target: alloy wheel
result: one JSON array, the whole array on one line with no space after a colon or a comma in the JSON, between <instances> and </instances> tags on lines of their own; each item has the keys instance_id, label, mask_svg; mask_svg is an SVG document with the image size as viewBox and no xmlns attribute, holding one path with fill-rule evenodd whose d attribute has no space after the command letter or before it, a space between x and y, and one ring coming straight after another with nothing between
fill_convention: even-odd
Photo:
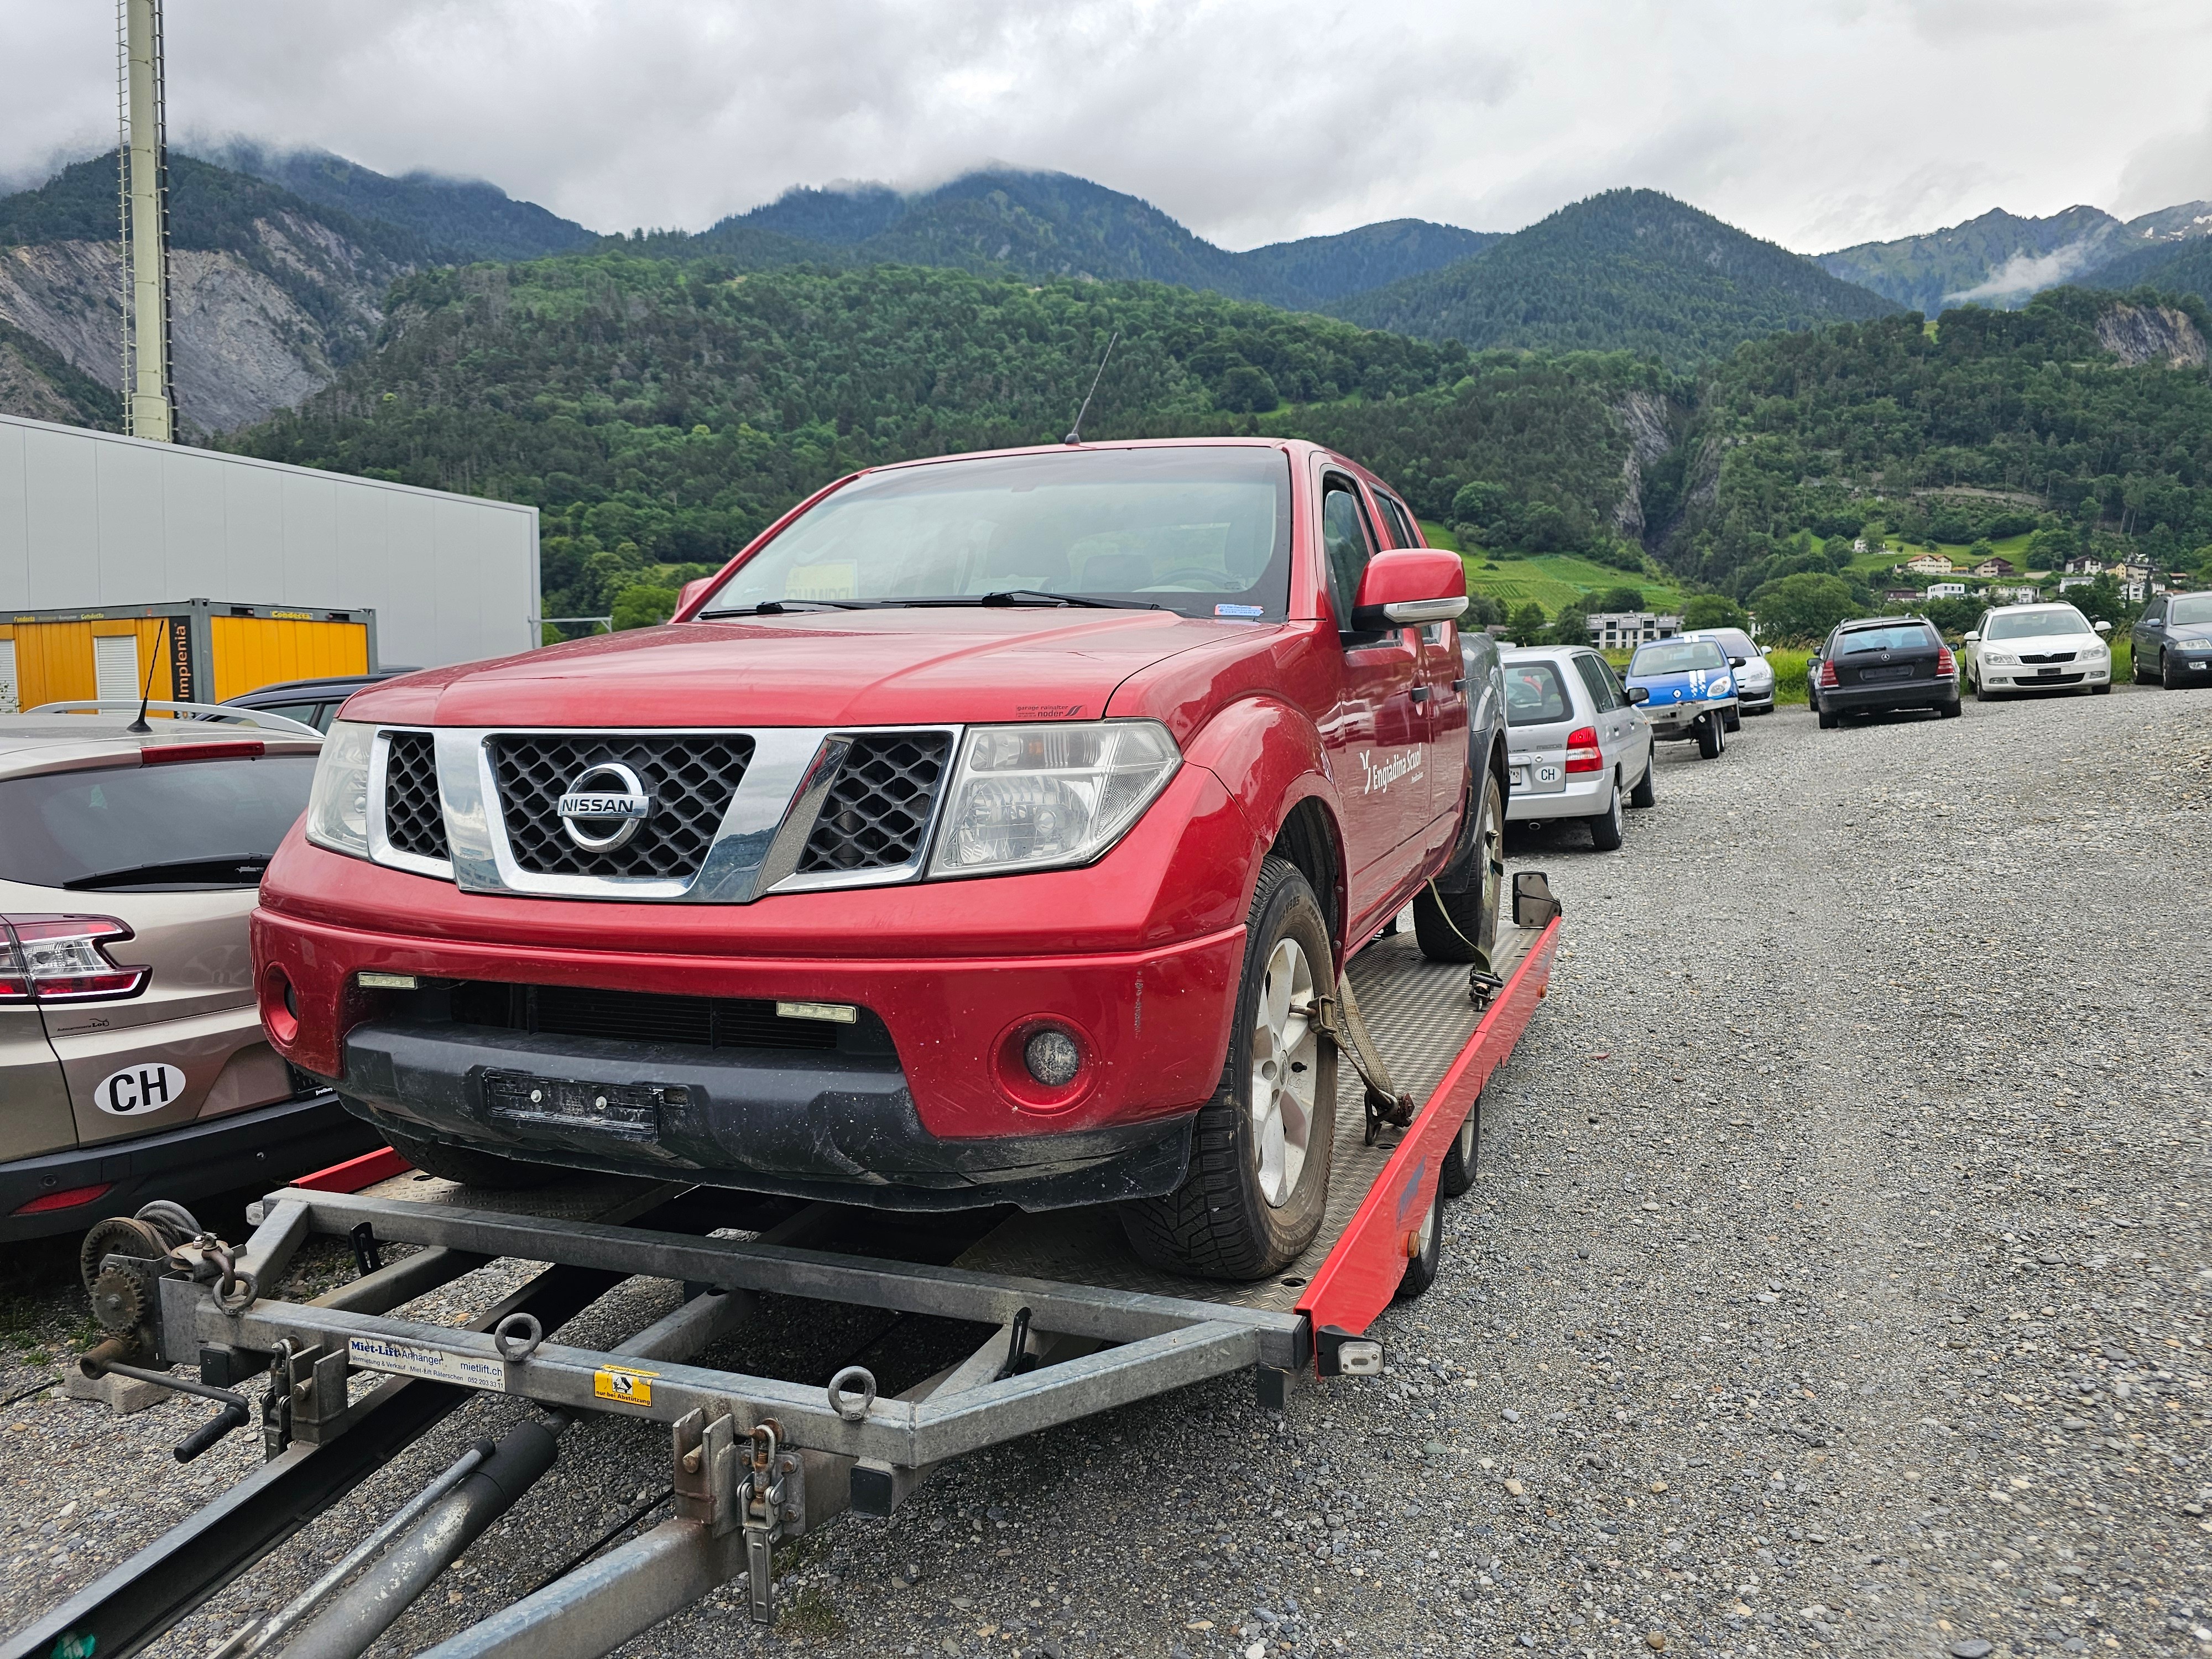
<instances>
[{"instance_id":1,"label":"alloy wheel","mask_svg":"<svg viewBox=\"0 0 2212 1659\"><path fill-rule=\"evenodd\" d=\"M1279 939L1267 960L1259 997L1251 1047L1250 1106L1258 1188L1269 1206L1280 1209L1297 1193L1307 1161L1313 1124L1319 1037L1310 1012L1316 1004L1313 964L1295 939Z\"/></svg>"}]
</instances>

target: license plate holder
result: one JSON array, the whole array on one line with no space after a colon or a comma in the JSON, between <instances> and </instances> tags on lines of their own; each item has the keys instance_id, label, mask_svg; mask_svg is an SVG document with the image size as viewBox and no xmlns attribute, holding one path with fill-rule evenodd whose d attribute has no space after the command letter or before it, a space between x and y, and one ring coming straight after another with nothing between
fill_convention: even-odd
<instances>
[{"instance_id":1,"label":"license plate holder","mask_svg":"<svg viewBox=\"0 0 2212 1659\"><path fill-rule=\"evenodd\" d=\"M1914 672L1912 666L1908 664L1864 669L1861 672L1860 678L1863 682L1887 682L1909 678Z\"/></svg>"},{"instance_id":2,"label":"license plate holder","mask_svg":"<svg viewBox=\"0 0 2212 1659\"><path fill-rule=\"evenodd\" d=\"M659 1134L659 1109L669 1094L682 1099L684 1091L653 1084L616 1084L542 1077L523 1073L495 1070L484 1073L483 1083L485 1104L492 1117L521 1124L597 1131L635 1139L653 1139Z\"/></svg>"},{"instance_id":3,"label":"license plate holder","mask_svg":"<svg viewBox=\"0 0 2212 1659\"><path fill-rule=\"evenodd\" d=\"M2055 665L2041 665L2037 668L2036 674L2039 678L2057 678L2062 672L2061 667Z\"/></svg>"}]
</instances>

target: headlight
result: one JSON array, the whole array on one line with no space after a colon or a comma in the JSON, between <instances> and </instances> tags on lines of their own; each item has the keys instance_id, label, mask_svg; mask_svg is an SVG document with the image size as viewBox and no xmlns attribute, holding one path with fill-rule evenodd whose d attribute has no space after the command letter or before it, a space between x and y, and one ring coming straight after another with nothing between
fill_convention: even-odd
<instances>
[{"instance_id":1,"label":"headlight","mask_svg":"<svg viewBox=\"0 0 2212 1659\"><path fill-rule=\"evenodd\" d=\"M1990 666L2018 666L2020 659L2016 653L1999 652L1987 652L1983 653L1982 659L1984 664Z\"/></svg>"},{"instance_id":2,"label":"headlight","mask_svg":"<svg viewBox=\"0 0 2212 1659\"><path fill-rule=\"evenodd\" d=\"M369 763L374 728L359 722L334 722L320 751L306 816L306 836L313 844L356 857L368 857L368 798Z\"/></svg>"},{"instance_id":3,"label":"headlight","mask_svg":"<svg viewBox=\"0 0 2212 1659\"><path fill-rule=\"evenodd\" d=\"M1103 854L1127 831L1180 766L1181 756L1167 730L1152 720L975 727L966 736L929 870L933 877L1001 872L1084 864Z\"/></svg>"}]
</instances>

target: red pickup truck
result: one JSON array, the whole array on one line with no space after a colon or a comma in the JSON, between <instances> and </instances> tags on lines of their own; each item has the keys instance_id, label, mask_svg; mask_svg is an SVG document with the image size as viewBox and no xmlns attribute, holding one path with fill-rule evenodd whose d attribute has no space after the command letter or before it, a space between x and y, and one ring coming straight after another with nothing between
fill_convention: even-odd
<instances>
[{"instance_id":1,"label":"red pickup truck","mask_svg":"<svg viewBox=\"0 0 2212 1659\"><path fill-rule=\"evenodd\" d=\"M1056 447L889 465L841 480L795 508L685 598L671 624L393 680L352 696L325 745L308 812L269 867L252 927L263 1013L273 1042L423 1169L478 1184L522 1184L556 1164L907 1209L1116 1204L1136 1249L1158 1265L1224 1279L1276 1273L1314 1236L1326 1202L1337 1090L1328 999L1347 956L1412 902L1421 946L1438 960L1478 961L1496 930L1504 775L1501 684L1492 642L1456 629L1467 591L1458 556L1425 548L1407 507L1371 472L1309 443L1210 440Z\"/></svg>"}]
</instances>

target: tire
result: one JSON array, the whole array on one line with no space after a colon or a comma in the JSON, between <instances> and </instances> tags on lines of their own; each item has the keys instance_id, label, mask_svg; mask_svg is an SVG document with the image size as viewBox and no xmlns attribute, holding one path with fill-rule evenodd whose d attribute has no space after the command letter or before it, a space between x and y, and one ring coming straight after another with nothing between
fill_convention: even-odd
<instances>
[{"instance_id":1,"label":"tire","mask_svg":"<svg viewBox=\"0 0 2212 1659\"><path fill-rule=\"evenodd\" d=\"M1842 723L1840 715L1824 708L1817 711L1818 726L1823 730L1834 730Z\"/></svg>"},{"instance_id":2,"label":"tire","mask_svg":"<svg viewBox=\"0 0 2212 1659\"><path fill-rule=\"evenodd\" d=\"M2169 654L2161 649L2160 656L2157 678L2160 686L2166 690L2178 690L2183 689L2185 681L2176 674Z\"/></svg>"},{"instance_id":3,"label":"tire","mask_svg":"<svg viewBox=\"0 0 2212 1659\"><path fill-rule=\"evenodd\" d=\"M422 1172L465 1186L493 1189L522 1189L545 1184L561 1173L556 1168L523 1162L479 1149L412 1137L387 1129L380 1131L392 1148Z\"/></svg>"},{"instance_id":4,"label":"tire","mask_svg":"<svg viewBox=\"0 0 2212 1659\"><path fill-rule=\"evenodd\" d=\"M1700 758L1710 760L1719 757L1725 750L1725 730L1717 716L1710 714L1700 718L1696 727L1696 744ZM1825 714L1822 717L1824 725L1828 717Z\"/></svg>"},{"instance_id":5,"label":"tire","mask_svg":"<svg viewBox=\"0 0 2212 1659\"><path fill-rule=\"evenodd\" d=\"M1741 711L1739 708L1731 709L1727 713L1724 721L1724 730L1729 733L1740 732L1741 726Z\"/></svg>"},{"instance_id":6,"label":"tire","mask_svg":"<svg viewBox=\"0 0 2212 1659\"><path fill-rule=\"evenodd\" d=\"M1435 1283L1439 1274L1443 1229L1442 1213L1444 1198L1440 1186L1437 1199L1428 1210L1417 1237L1418 1245L1409 1253L1406 1271L1394 1296L1394 1302L1408 1303L1417 1299Z\"/></svg>"},{"instance_id":7,"label":"tire","mask_svg":"<svg viewBox=\"0 0 2212 1659\"><path fill-rule=\"evenodd\" d=\"M1480 1099L1478 1096L1460 1130L1447 1152L1439 1176L1439 1191L1444 1197L1455 1199L1464 1194L1474 1182L1479 1158Z\"/></svg>"},{"instance_id":8,"label":"tire","mask_svg":"<svg viewBox=\"0 0 2212 1659\"><path fill-rule=\"evenodd\" d=\"M1622 795L1617 774L1612 778L1608 796L1609 805L1607 811L1587 819L1592 846L1597 851L1608 852L1619 849L1623 843L1623 825Z\"/></svg>"},{"instance_id":9,"label":"tire","mask_svg":"<svg viewBox=\"0 0 2212 1659\"><path fill-rule=\"evenodd\" d=\"M2100 696L2109 695L2112 686L2109 678L2107 682L2097 684L2091 688L2092 694Z\"/></svg>"},{"instance_id":10,"label":"tire","mask_svg":"<svg viewBox=\"0 0 2212 1659\"><path fill-rule=\"evenodd\" d=\"M1480 815L1471 856L1479 862L1480 875L1472 890L1445 894L1432 882L1415 895L1413 906L1416 943L1426 960L1470 963L1495 948L1504 885L1501 858L1504 827L1504 799L1496 775L1486 768L1472 809Z\"/></svg>"},{"instance_id":11,"label":"tire","mask_svg":"<svg viewBox=\"0 0 2212 1659\"><path fill-rule=\"evenodd\" d=\"M1336 1050L1310 1018L1289 1012L1299 998L1328 991L1333 945L1318 902L1303 875L1289 861L1271 854L1265 860L1248 915L1248 939L1228 1057L1216 1092L1197 1115L1187 1177L1173 1193L1121 1205L1119 1216L1131 1247L1149 1264L1167 1271L1212 1279L1250 1281L1281 1272L1311 1242L1323 1218L1332 1160L1336 1105ZM1266 1091L1257 1121L1254 1108L1255 1091ZM1303 1127L1303 1145L1290 1133Z\"/></svg>"},{"instance_id":12,"label":"tire","mask_svg":"<svg viewBox=\"0 0 2212 1659\"><path fill-rule=\"evenodd\" d=\"M1948 720L1960 718L1963 710L1960 700L1955 697L1948 702L1938 704L1936 711L1940 718Z\"/></svg>"},{"instance_id":13,"label":"tire","mask_svg":"<svg viewBox=\"0 0 2212 1659\"><path fill-rule=\"evenodd\" d=\"M1978 673L1974 684L1974 695L1977 702L1995 702L1998 699L1999 694L1990 690L1984 684Z\"/></svg>"},{"instance_id":14,"label":"tire","mask_svg":"<svg viewBox=\"0 0 2212 1659\"><path fill-rule=\"evenodd\" d=\"M1656 747L1648 757L1644 773L1629 794L1629 805L1638 809L1649 809L1656 805Z\"/></svg>"},{"instance_id":15,"label":"tire","mask_svg":"<svg viewBox=\"0 0 2212 1659\"><path fill-rule=\"evenodd\" d=\"M2131 651L2130 659L2130 683L2137 686L2153 682L2145 676L2143 658L2142 653Z\"/></svg>"}]
</instances>

